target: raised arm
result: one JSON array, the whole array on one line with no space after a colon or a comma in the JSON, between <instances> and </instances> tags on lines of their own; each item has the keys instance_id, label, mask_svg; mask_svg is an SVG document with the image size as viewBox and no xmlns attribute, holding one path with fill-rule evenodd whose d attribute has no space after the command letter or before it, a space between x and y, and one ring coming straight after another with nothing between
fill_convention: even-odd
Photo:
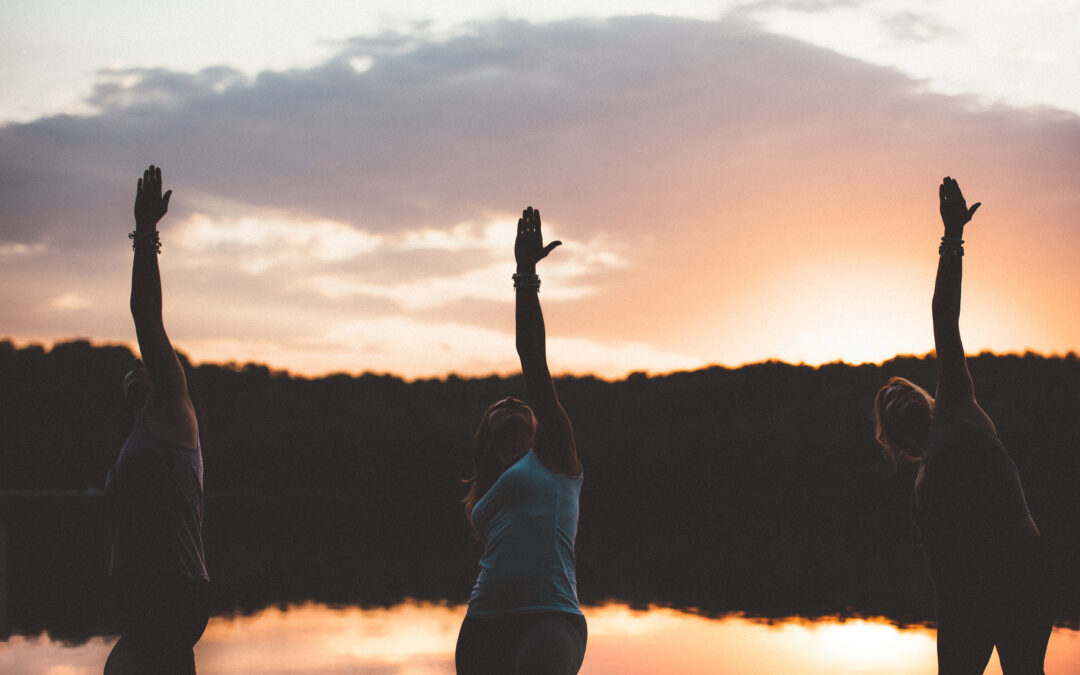
<instances>
[{"instance_id":1,"label":"raised arm","mask_svg":"<svg viewBox=\"0 0 1080 675\"><path fill-rule=\"evenodd\" d=\"M946 176L939 188L940 212L944 226L944 234L939 250L939 259L932 308L937 368L937 387L934 404L937 408L951 410L962 416L988 419L976 403L972 381L967 365L959 328L962 277L963 239L964 228L982 203L977 203L968 208L957 181Z\"/></svg>"},{"instance_id":2,"label":"raised arm","mask_svg":"<svg viewBox=\"0 0 1080 675\"><path fill-rule=\"evenodd\" d=\"M516 298L516 345L529 396L529 402L537 419L537 426L534 450L547 467L560 472L575 475L581 472L571 424L557 397L547 363L545 327L538 296L540 281L536 273L536 264L562 242L555 241L543 246L540 213L529 206L518 223L515 251L518 272L514 275Z\"/></svg>"},{"instance_id":3,"label":"raised arm","mask_svg":"<svg viewBox=\"0 0 1080 675\"><path fill-rule=\"evenodd\" d=\"M164 328L162 294L158 257L160 246L156 225L167 212L171 190L162 194L161 170L151 165L138 182L134 211L136 230L130 235L134 251L130 302L140 353L151 383L144 414L153 431L164 438L192 448L198 439L194 411L188 395L185 374Z\"/></svg>"}]
</instances>

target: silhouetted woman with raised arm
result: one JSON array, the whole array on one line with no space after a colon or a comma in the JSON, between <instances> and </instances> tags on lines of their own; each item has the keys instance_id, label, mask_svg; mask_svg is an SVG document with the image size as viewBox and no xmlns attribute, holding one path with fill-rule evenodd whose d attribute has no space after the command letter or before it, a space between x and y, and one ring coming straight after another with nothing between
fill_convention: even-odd
<instances>
[{"instance_id":1,"label":"silhouetted woman with raised arm","mask_svg":"<svg viewBox=\"0 0 1080 675\"><path fill-rule=\"evenodd\" d=\"M919 462L913 507L934 586L938 628L937 644L939 672L945 675L983 673L996 644L1004 675L1043 673L1043 662L1051 629L1052 595L1050 571L1036 526L1030 514L1015 465L997 435L994 424L976 400L959 330L964 227L981 204L968 208L956 181L947 176L939 188L940 210L945 232L941 245L932 308L937 368L937 387L934 397L906 379L894 377L876 395L877 437L890 461L902 457Z\"/></svg>"},{"instance_id":2,"label":"silhouetted woman with raised arm","mask_svg":"<svg viewBox=\"0 0 1080 675\"><path fill-rule=\"evenodd\" d=\"M582 476L571 424L556 395L546 358L545 329L538 297L540 282L535 265L562 242L556 241L543 247L539 211L528 207L519 221L515 246L516 337L517 349L532 408L514 397L498 401L485 412L474 438L474 471L465 501L466 514L484 547L479 573L457 641L456 660L458 674L532 674L557 675L577 673L583 660L587 636L586 623L577 600L574 551Z\"/></svg>"},{"instance_id":3,"label":"silhouetted woman with raised arm","mask_svg":"<svg viewBox=\"0 0 1080 675\"><path fill-rule=\"evenodd\" d=\"M160 243L156 225L167 211L171 190L162 195L161 170L151 165L138 183L134 210L136 229L130 235L134 251L130 305L141 355L123 381L124 398L136 413L136 421L106 482L112 520L110 573L122 635L105 664L105 675L125 673L195 673L193 649L208 623L207 576L202 538L203 470L198 425L185 374L163 326L161 284L158 263Z\"/></svg>"}]
</instances>

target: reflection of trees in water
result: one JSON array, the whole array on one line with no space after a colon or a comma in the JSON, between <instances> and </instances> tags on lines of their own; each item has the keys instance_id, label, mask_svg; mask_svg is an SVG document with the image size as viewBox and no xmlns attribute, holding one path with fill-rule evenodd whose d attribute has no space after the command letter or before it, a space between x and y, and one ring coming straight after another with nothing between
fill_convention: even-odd
<instances>
[{"instance_id":1,"label":"reflection of trees in water","mask_svg":"<svg viewBox=\"0 0 1080 675\"><path fill-rule=\"evenodd\" d=\"M11 632L33 635L46 631L57 638L82 640L109 627L106 587L107 552L102 543L106 535L104 498L99 494L52 494L41 491L30 493L0 491L0 516L7 528L5 559L0 564L6 568L7 583L6 596L0 595L0 602L4 601Z\"/></svg>"},{"instance_id":2,"label":"reflection of trees in water","mask_svg":"<svg viewBox=\"0 0 1080 675\"><path fill-rule=\"evenodd\" d=\"M889 374L933 383L933 361L906 357L878 366L798 367L775 363L606 382L592 378L566 378L557 385L576 430L586 474L578 548L579 590L585 604L614 598L638 605L657 603L715 613L741 611L760 616L864 614L910 621L930 619L930 589L910 522L911 467L890 476L873 440L872 395ZM204 428L207 496L205 536L218 613L311 599L334 604L391 605L407 597L464 602L473 581L479 546L470 539L459 501L469 469L469 438L482 410L497 397L524 394L519 377L407 382L385 376L294 378L259 367L201 366L196 377L207 412ZM0 344L0 421L6 437L0 449L0 488L99 488L128 428L117 384L132 358L128 350L69 343L47 351ZM1071 525L1080 481L1080 363L1075 359L980 356L969 361L981 395L1024 475L1026 491L1059 573L1062 618L1080 620L1080 592L1068 571L1080 564L1080 541ZM49 504L17 509L0 500L9 516L10 616L15 631L78 637L109 630L105 583L107 535L103 502Z\"/></svg>"}]
</instances>

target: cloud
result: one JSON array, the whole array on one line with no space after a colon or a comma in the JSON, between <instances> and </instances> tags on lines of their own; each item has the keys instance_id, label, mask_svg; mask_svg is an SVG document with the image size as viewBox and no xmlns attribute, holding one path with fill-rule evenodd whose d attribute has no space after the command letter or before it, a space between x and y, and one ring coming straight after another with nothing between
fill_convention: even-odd
<instances>
[{"instance_id":1,"label":"cloud","mask_svg":"<svg viewBox=\"0 0 1080 675\"><path fill-rule=\"evenodd\" d=\"M940 23L929 15L914 12L906 11L893 14L886 18L883 23L888 33L897 41L919 43L931 41L956 34L956 30Z\"/></svg>"},{"instance_id":2,"label":"cloud","mask_svg":"<svg viewBox=\"0 0 1080 675\"><path fill-rule=\"evenodd\" d=\"M567 243L540 265L549 330L585 353L607 349L620 364L633 352L663 364L785 358L828 358L828 347L802 352L789 337L822 333L788 326L769 307L790 307L796 296L869 283L849 269L933 258L937 180L952 173L985 204L978 217L986 260L1024 283L1003 283L1003 274L974 265L968 277L979 290L1023 311L1022 324L1042 327L1033 345L1056 350L1077 326L1057 318L1076 294L1045 280L1051 270L1075 282L1065 251L1074 250L1080 119L1063 111L980 106L975 99L929 93L921 81L734 20L702 21L644 16L536 24L514 21L477 22L445 36L394 33L351 39L319 66L244 77L226 65L189 74L146 68L103 72L91 96L94 115L53 117L0 127L0 252L7 297L0 299L13 335L90 334L113 340L126 334L127 240L135 178L147 163L160 163L174 195L161 231L170 335L216 344L265 346L238 359L289 351L285 343L338 344L354 323L467 337L461 326L497 331L494 313L508 308L514 219L527 203L543 209L546 233ZM932 270L887 293L864 287L860 303L927 297ZM929 341L881 330L862 354L928 350ZM800 318L841 329L867 308L820 302L824 315ZM49 302L76 287L95 309L58 315ZM399 339L401 372L436 362L403 349L414 341ZM510 359L454 348L453 359L502 364ZM794 270L833 275L829 282L800 276L796 290L777 285ZM933 25L913 16L893 20L918 35L933 34ZM1010 348L992 334L976 334L971 344ZM363 352L351 351L342 368L364 370ZM802 10L826 9L836 3L797 3Z\"/></svg>"},{"instance_id":3,"label":"cloud","mask_svg":"<svg viewBox=\"0 0 1080 675\"><path fill-rule=\"evenodd\" d=\"M746 132L748 105L798 97L820 82L775 67L801 55L802 71L844 59L788 41L707 22L644 18L593 22L564 22L539 26L513 22L478 24L470 34L431 43L389 36L351 41L338 57L315 69L264 73L246 84L225 67L190 75L137 69L107 74L92 99L105 107L97 117L55 117L5 129L3 142L12 149L5 174L23 176L6 191L4 222L29 225L44 218L76 227L71 216L89 200L114 195L120 177L157 155L181 188L237 202L244 208L276 208L309 219L330 219L377 232L484 219L499 208L499 197L516 206L526 189L557 192L562 201L595 203L605 198L609 210L628 200L627 188L666 182L654 169L672 164L702 133ZM61 178L66 189L81 188L62 204L34 198L34 185L52 185ZM372 59L372 66L360 74L345 63L361 56ZM879 74L866 67L863 78Z\"/></svg>"},{"instance_id":4,"label":"cloud","mask_svg":"<svg viewBox=\"0 0 1080 675\"><path fill-rule=\"evenodd\" d=\"M750 2L738 6L734 11L741 13L753 13L765 10L780 10L809 13L816 13L839 9L855 8L868 4L866 0L758 0L754 2Z\"/></svg>"},{"instance_id":5,"label":"cloud","mask_svg":"<svg viewBox=\"0 0 1080 675\"><path fill-rule=\"evenodd\" d=\"M75 292L66 292L53 299L50 304L53 308L61 310L82 310L92 307L91 301Z\"/></svg>"},{"instance_id":6,"label":"cloud","mask_svg":"<svg viewBox=\"0 0 1080 675\"><path fill-rule=\"evenodd\" d=\"M21 256L36 255L44 252L45 246L40 243L33 245L29 245L22 243L0 245L0 257L5 256Z\"/></svg>"},{"instance_id":7,"label":"cloud","mask_svg":"<svg viewBox=\"0 0 1080 675\"><path fill-rule=\"evenodd\" d=\"M193 99L225 93L231 86L245 84L245 79L240 71L224 66L206 68L194 73L175 72L163 68L145 69L105 69L100 72L86 103L103 112L124 110L155 110L176 105L190 104Z\"/></svg>"}]
</instances>

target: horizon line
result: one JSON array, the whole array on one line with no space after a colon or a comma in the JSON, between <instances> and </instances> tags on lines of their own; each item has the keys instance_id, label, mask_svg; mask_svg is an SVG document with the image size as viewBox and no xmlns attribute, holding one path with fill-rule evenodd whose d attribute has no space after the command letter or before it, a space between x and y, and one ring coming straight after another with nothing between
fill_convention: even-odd
<instances>
[{"instance_id":1,"label":"horizon line","mask_svg":"<svg viewBox=\"0 0 1080 675\"><path fill-rule=\"evenodd\" d=\"M881 367L890 362L901 359L927 360L936 358L936 349L923 353L899 353L878 361L851 362L840 359L811 363L805 361L791 362L774 356L732 365L719 362L705 363L695 368L660 371L645 369L629 370L617 378L574 371L556 371L551 375L555 378L592 378L608 382L618 382L641 376L652 378L714 369L737 370L747 367L775 364L817 370L830 366L845 366L850 367L873 366ZM358 377L370 376L395 378L407 383L436 380L445 381L450 379L477 380L494 378L509 379L520 375L520 370L471 374L464 374L450 370L442 373L410 377L391 372L378 372L371 370L329 370L319 373L307 373L254 360L192 361L183 349L177 348L177 352L193 367L212 366L241 370L248 367L265 368L273 375L301 379L318 380L337 376ZM92 347L122 347L138 355L137 343L121 341L99 341L83 336L54 339L50 342L31 339L22 341L6 336L0 336L0 344L8 343L18 350L37 346L47 353L59 346L68 344L85 343ZM1049 360L1074 360L1080 358L1075 350L1064 352L1045 352L1029 348L1000 352L988 350L964 354L969 359L988 355L995 357L1036 357Z\"/></svg>"}]
</instances>

